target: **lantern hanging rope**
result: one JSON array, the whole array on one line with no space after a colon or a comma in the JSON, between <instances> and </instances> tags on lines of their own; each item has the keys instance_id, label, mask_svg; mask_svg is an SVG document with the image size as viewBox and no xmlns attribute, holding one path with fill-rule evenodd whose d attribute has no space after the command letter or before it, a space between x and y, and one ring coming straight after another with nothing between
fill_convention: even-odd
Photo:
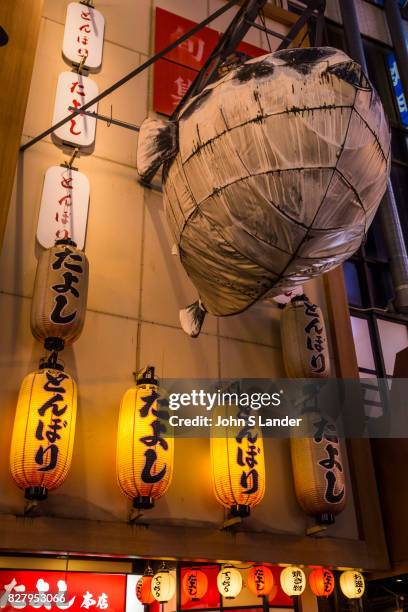
<instances>
[{"instance_id":1,"label":"lantern hanging rope","mask_svg":"<svg viewBox=\"0 0 408 612\"><path fill-rule=\"evenodd\" d=\"M56 489L64 482L71 464L75 432L77 405L77 390L76 383L60 364L54 363L52 369L47 361L41 369L27 375L21 384L13 429L10 453L10 467L12 476L18 487L24 490L26 499L37 501L46 499L48 491Z\"/></svg>"},{"instance_id":2,"label":"lantern hanging rope","mask_svg":"<svg viewBox=\"0 0 408 612\"><path fill-rule=\"evenodd\" d=\"M171 430L168 423L169 415L167 410L160 402L160 391L153 367L147 367L139 373L135 387L128 390L122 398L119 417L117 440L116 471L119 486L123 493L133 500L134 507L138 509L149 509L153 507L155 502L167 492L172 480L174 455L174 443Z\"/></svg>"}]
</instances>

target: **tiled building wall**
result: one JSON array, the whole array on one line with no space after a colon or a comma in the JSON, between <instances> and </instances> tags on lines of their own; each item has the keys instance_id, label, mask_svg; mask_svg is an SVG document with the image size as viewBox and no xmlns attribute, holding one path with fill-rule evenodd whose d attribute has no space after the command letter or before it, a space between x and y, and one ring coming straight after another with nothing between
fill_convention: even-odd
<instances>
[{"instance_id":1,"label":"tiled building wall","mask_svg":"<svg viewBox=\"0 0 408 612\"><path fill-rule=\"evenodd\" d=\"M126 520L130 506L117 487L115 472L116 427L121 396L133 384L132 371L147 363L155 365L159 376L192 378L227 377L284 377L279 330L279 309L263 302L241 315L218 320L209 315L200 338L192 340L179 329L178 310L196 299L196 293L176 257L172 256L161 196L138 185L135 167L137 134L99 122L97 127L96 148L91 156L80 155L75 165L90 178L91 198L86 248L90 264L90 284L86 322L81 338L63 354L66 367L77 379L79 390L79 412L72 470L66 482L42 507L45 514L104 520ZM35 238L43 179L46 169L69 158L47 138L27 151L20 159L0 264L0 390L1 417L0 434L0 513L22 513L22 494L14 485L8 473L8 450L18 390L22 377L36 368L44 349L30 334L30 306L39 247ZM93 76L102 90L145 60L152 49L152 21L155 4L198 22L224 3L219 0L198 1L176 0L96 0L96 6L106 18L104 57L101 71ZM209 474L209 449L207 440L177 440L174 483L167 495L150 514L152 520L178 521L185 519L202 523L221 523L223 512L214 500ZM23 136L24 142L51 125L57 77L60 72L68 69L61 56L66 0L46 0ZM267 495L248 524L256 528L303 534L308 522L298 507L293 490L287 441L267 441ZM139 125L149 111L151 74L144 73L101 102L98 111L118 118ZM358 535L351 496L349 506L330 533L352 538ZM321 281L308 285L309 296L326 309ZM255 30L246 37L252 43L269 49L262 34ZM223 29L229 21L223 16L214 26ZM275 29L285 30L278 24L269 24Z\"/></svg>"}]
</instances>

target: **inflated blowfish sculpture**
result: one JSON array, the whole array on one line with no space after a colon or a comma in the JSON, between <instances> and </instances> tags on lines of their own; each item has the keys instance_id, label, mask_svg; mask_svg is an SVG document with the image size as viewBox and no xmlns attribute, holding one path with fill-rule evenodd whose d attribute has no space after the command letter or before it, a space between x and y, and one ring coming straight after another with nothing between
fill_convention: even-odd
<instances>
[{"instance_id":1,"label":"inflated blowfish sculpture","mask_svg":"<svg viewBox=\"0 0 408 612\"><path fill-rule=\"evenodd\" d=\"M151 177L163 162L163 187L167 217L183 266L198 291L199 300L179 313L183 329L192 336L198 336L206 311L220 317L240 313L259 300L276 295L338 266L359 248L372 221L386 188L390 162L390 130L378 95L358 64L338 49L326 47L278 51L244 63L204 89L181 109L177 121L165 121L149 118L142 123L138 145L137 166L141 178Z\"/></svg>"}]
</instances>

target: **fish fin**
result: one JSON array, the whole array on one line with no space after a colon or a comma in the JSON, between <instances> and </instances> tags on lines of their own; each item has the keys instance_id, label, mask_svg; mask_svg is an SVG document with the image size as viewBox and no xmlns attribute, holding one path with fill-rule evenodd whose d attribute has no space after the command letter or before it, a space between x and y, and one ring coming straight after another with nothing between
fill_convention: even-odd
<instances>
[{"instance_id":1,"label":"fish fin","mask_svg":"<svg viewBox=\"0 0 408 612\"><path fill-rule=\"evenodd\" d=\"M197 337L200 333L207 312L200 300L198 300L192 304L191 304L184 309L180 310L179 314L181 326L184 332L193 338Z\"/></svg>"},{"instance_id":2,"label":"fish fin","mask_svg":"<svg viewBox=\"0 0 408 612\"><path fill-rule=\"evenodd\" d=\"M177 123L153 118L147 118L143 122L140 128L137 150L137 161L136 159L137 170L141 178L145 180L152 178L159 168L164 162L177 154L178 150Z\"/></svg>"}]
</instances>

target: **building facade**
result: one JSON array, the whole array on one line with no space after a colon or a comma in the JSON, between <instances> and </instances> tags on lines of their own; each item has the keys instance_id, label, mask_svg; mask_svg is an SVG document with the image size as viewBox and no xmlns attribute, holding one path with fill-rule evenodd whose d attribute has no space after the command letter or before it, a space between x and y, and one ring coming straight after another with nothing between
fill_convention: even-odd
<instances>
[{"instance_id":1,"label":"building facade","mask_svg":"<svg viewBox=\"0 0 408 612\"><path fill-rule=\"evenodd\" d=\"M72 159L72 149L58 144L50 134L18 156L8 213L8 187L15 168L9 168L2 187L4 232L0 261L0 407L0 562L1 568L138 574L143 560L168 560L170 567L195 563L220 564L232 561L246 569L252 563L303 566L308 575L314 566L328 566L337 572L350 567L376 578L407 570L401 557L397 568L389 555L375 467L369 440L349 440L343 443L348 503L334 524L315 534L312 521L301 509L295 495L288 439L265 439L266 489L264 500L245 521L231 529L223 529L225 511L213 495L209 439L177 439L175 445L173 481L166 495L150 510L137 518L117 484L115 461L119 408L122 396L134 383L133 372L152 364L160 378L198 379L239 378L285 378L280 332L281 308L271 301L260 302L243 314L223 318L207 317L201 336L192 340L180 328L178 311L195 300L195 291L173 250L166 223L161 192L141 186L136 173L137 133L98 120L94 149L76 156L74 166L87 176L91 185L85 249L89 264L89 287L85 325L80 338L61 353L61 360L78 384L78 412L72 466L66 482L28 513L23 496L9 474L9 453L19 387L24 377L37 368L45 349L30 334L30 313L37 263L42 248L35 238L46 169ZM364 247L343 267L304 286L310 299L321 306L327 327L329 351L337 378L392 378L396 354L408 345L408 318L392 304L394 293L380 222L376 219ZM27 61L26 76L16 73L9 91L16 91L15 101L1 98L4 109L22 104L23 127L16 122L14 135L22 145L52 125L55 96L59 74L73 68L61 55L68 0L32 0L32 35L37 40L22 50L11 37L8 52ZM106 20L102 67L90 75L101 91L147 60L155 51L157 8L198 24L226 3L222 0L117 0L94 3ZM402 105L398 105L389 59L393 46L384 8L379 3L355 0L370 75L382 98L393 130L392 181L405 240L408 246L407 181L407 125ZM98 103L99 114L139 126L146 116L156 116L157 97L176 104L188 82L187 72L162 88L152 66ZM263 20L268 28L284 36L298 17L301 2L268 2ZM339 2L329 0L325 12L327 44L347 49ZM29 10L21 2L7 2L7 9L0 8L6 29L28 40L16 13ZM348 609L338 593L336 603L321 602L308 591L295 603L303 610ZM252 28L244 42L266 52L276 49L281 39ZM237 7L210 23L210 28L223 33ZM247 592L234 608L260 607ZM32 74L27 103L15 83L29 83L30 57ZM298 42L307 46L312 38L313 23ZM173 71L171 62L164 64L163 81ZM186 48L186 52L198 56L201 48ZM226 600L217 607L233 605Z\"/></svg>"}]
</instances>

